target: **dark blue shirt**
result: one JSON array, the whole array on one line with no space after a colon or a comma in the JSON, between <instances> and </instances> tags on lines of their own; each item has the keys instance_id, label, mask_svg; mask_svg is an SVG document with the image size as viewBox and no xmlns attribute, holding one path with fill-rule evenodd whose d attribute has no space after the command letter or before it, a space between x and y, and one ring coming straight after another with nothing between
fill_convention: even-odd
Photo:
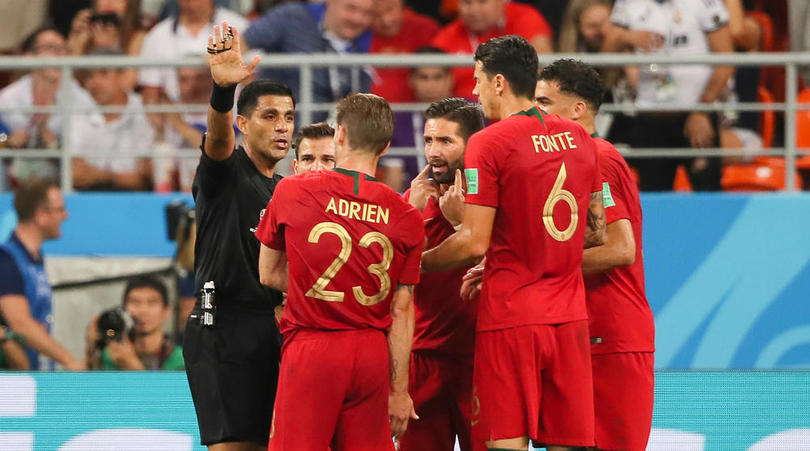
<instances>
[{"instance_id":1,"label":"dark blue shirt","mask_svg":"<svg viewBox=\"0 0 810 451\"><path fill-rule=\"evenodd\" d=\"M25 297L32 317L50 332L52 321L52 295L51 288L46 275L42 258L33 256L24 246L15 233L7 242L0 244L0 297L7 295L21 295ZM25 351L32 369L41 369L39 355L34 349L26 346Z\"/></svg>"},{"instance_id":2,"label":"dark blue shirt","mask_svg":"<svg viewBox=\"0 0 810 451\"><path fill-rule=\"evenodd\" d=\"M371 42L371 32L367 31L352 41L348 49L335 49L324 35L323 20L326 9L325 3L294 3L285 3L273 8L251 23L243 35L250 48L260 49L268 53L321 53L328 52L367 53ZM333 102L353 92L369 92L371 77L365 68L339 67L341 68L313 68L313 101L318 102ZM300 77L298 68L261 70L260 76L264 78L271 78L287 84L293 92L294 98L300 100Z\"/></svg>"}]
</instances>

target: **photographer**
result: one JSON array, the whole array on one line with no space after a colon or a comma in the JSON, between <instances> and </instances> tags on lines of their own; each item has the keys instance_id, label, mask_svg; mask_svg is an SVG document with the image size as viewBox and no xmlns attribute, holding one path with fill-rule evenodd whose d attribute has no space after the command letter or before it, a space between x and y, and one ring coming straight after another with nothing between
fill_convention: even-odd
<instances>
[{"instance_id":1,"label":"photographer","mask_svg":"<svg viewBox=\"0 0 810 451\"><path fill-rule=\"evenodd\" d=\"M143 276L131 279L126 286L123 299L123 309L113 309L105 311L92 321L88 327L88 365L91 369L114 370L184 370L182 349L174 344L163 332L163 325L170 315L166 287L158 279Z\"/></svg>"}]
</instances>

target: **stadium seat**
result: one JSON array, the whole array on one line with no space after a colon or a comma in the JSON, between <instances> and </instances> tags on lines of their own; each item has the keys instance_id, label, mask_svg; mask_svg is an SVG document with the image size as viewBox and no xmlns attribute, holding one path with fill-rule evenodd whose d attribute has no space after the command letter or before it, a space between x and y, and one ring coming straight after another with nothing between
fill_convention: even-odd
<instances>
[{"instance_id":1,"label":"stadium seat","mask_svg":"<svg viewBox=\"0 0 810 451\"><path fill-rule=\"evenodd\" d=\"M693 188L690 181L689 176L684 166L680 165L682 166L678 166L673 183L673 191L678 192L692 192Z\"/></svg>"},{"instance_id":2,"label":"stadium seat","mask_svg":"<svg viewBox=\"0 0 810 451\"><path fill-rule=\"evenodd\" d=\"M721 182L724 191L776 191L785 189L785 162L783 158L773 157L759 157L749 164L736 164L728 165L723 168L723 173ZM795 174L796 182L796 186L801 186L801 180L798 174Z\"/></svg>"}]
</instances>

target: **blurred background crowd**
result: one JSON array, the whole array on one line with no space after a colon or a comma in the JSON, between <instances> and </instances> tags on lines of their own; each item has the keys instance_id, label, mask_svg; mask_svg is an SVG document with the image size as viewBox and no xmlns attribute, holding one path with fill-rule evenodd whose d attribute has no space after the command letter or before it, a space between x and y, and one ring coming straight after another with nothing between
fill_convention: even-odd
<instances>
[{"instance_id":1,"label":"blurred background crowd","mask_svg":"<svg viewBox=\"0 0 810 451\"><path fill-rule=\"evenodd\" d=\"M66 55L116 56L126 55L165 59L202 56L212 25L226 21L241 32L244 43L254 52L272 53L471 54L479 43L497 35L518 34L528 39L540 54L619 52L673 55L737 52L802 51L810 46L808 3L802 0L450 0L330 0L323 2L263 0L5 0L0 7L7 24L0 33L0 53L7 55L29 55L49 60ZM65 78L59 68L39 68L25 72L0 72L0 149L31 150L0 159L0 190L10 190L32 174L59 180L62 173L59 158L33 158L38 151L63 148L71 152L72 190L190 191L198 157L192 152L180 153L176 150L198 148L205 130L205 109L212 84L206 67L174 68L148 67L77 70ZM718 112L650 112L649 108L675 106L688 110L694 103L783 102L786 94L783 67L666 66L651 64L603 70L607 102L648 107L648 111L600 114L599 133L623 149L678 147L744 149L726 157L678 158L629 158L643 191L694 190L774 190L784 188L785 159L762 155L765 149L784 145L784 114L773 111L739 112L731 108ZM452 95L474 99L472 67L377 68L356 66L317 68L313 71L313 102L335 102L350 92L371 91L392 102L427 103ZM398 192L421 167L421 112L398 112L393 147L414 149L413 156L386 157L378 174ZM300 100L298 69L263 70L259 76L277 78L289 84ZM143 105L197 105L167 113L144 113ZM62 115L42 108L63 103L75 108L64 125ZM797 181L810 172L810 159L798 159ZM810 80L810 71L801 72L800 91ZM327 112L314 114L314 121L330 118ZM800 125L799 147L806 139Z\"/></svg>"}]
</instances>

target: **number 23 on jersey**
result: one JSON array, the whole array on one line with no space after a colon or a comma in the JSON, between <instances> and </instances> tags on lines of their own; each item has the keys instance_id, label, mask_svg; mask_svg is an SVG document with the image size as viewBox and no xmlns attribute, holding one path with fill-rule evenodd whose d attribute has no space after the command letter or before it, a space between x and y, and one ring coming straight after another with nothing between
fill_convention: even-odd
<instances>
[{"instance_id":1,"label":"number 23 on jersey","mask_svg":"<svg viewBox=\"0 0 810 451\"><path fill-rule=\"evenodd\" d=\"M346 229L338 223L332 222L322 222L312 227L308 237L308 243L318 244L322 235L328 233L335 235L339 238L341 246L338 254L324 272L307 292L306 296L330 302L344 302L345 292L328 290L327 287L340 270L350 259L352 250L352 238ZM364 292L361 286L352 286L352 293L359 304L367 306L372 306L380 302L387 297L391 288L391 279L387 272L394 257L394 249L390 240L384 235L377 231L370 231L362 236L358 243L362 248L367 248L376 243L382 248L382 261L372 264L367 267L368 272L378 278L380 282L380 289L376 294L368 295Z\"/></svg>"}]
</instances>

